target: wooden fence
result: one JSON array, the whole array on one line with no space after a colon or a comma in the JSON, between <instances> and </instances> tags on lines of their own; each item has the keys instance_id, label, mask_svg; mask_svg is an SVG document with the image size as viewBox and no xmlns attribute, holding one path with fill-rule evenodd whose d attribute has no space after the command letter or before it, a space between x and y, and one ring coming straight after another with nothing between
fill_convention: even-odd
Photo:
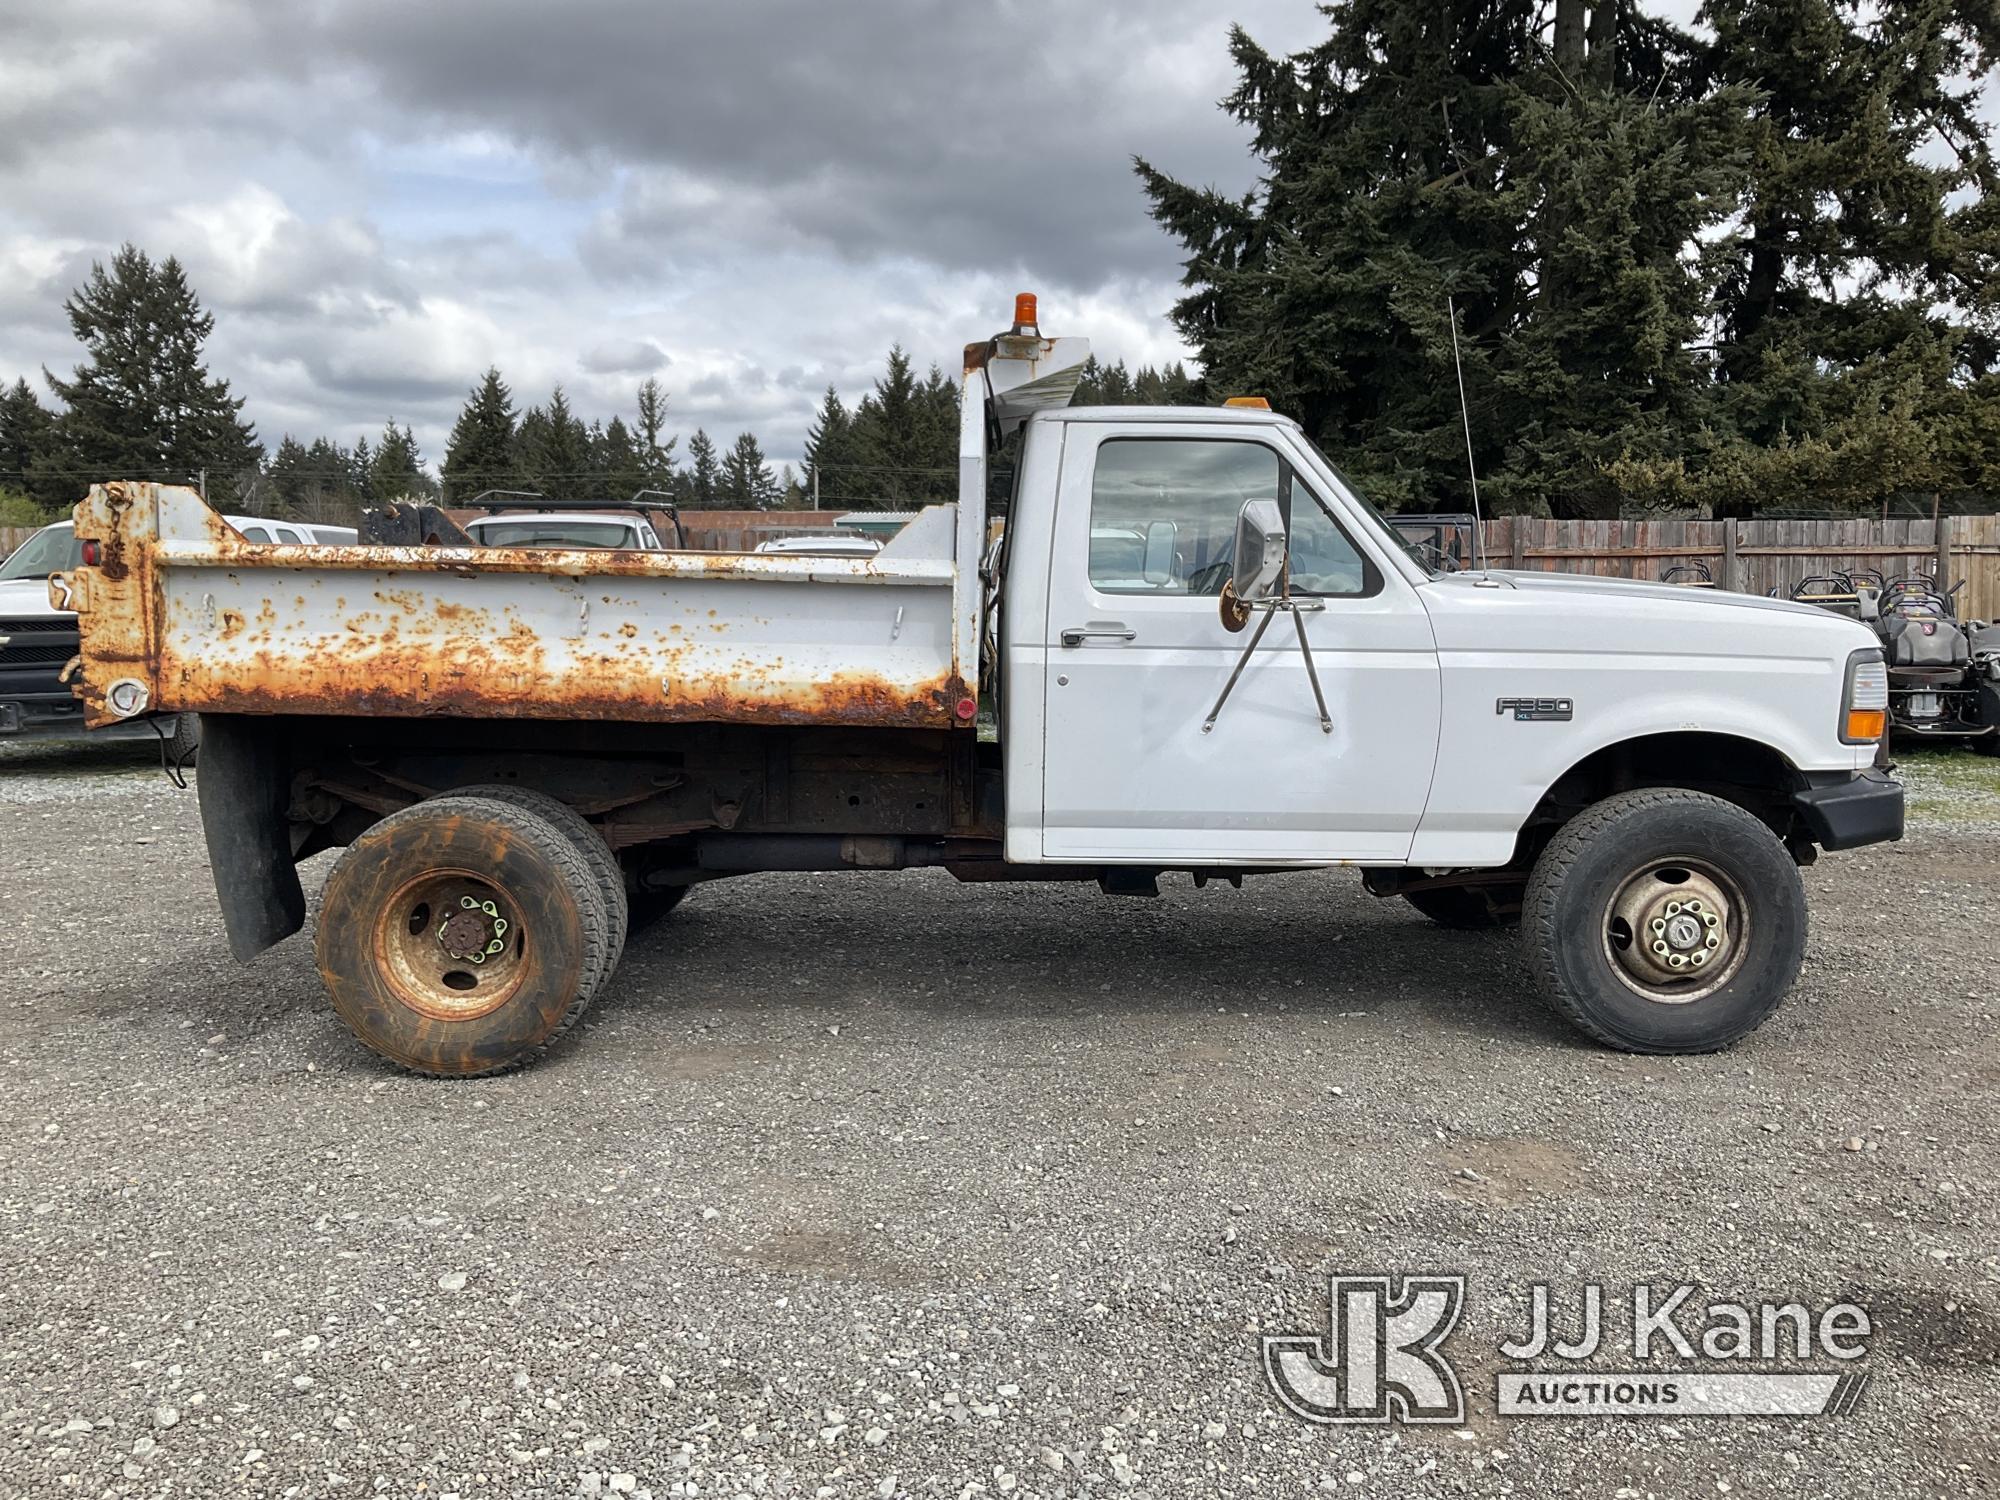
<instances>
[{"instance_id":1,"label":"wooden fence","mask_svg":"<svg viewBox=\"0 0 2000 1500\"><path fill-rule=\"evenodd\" d=\"M1485 560L1491 565L1655 580L1677 562L1704 562L1718 587L1753 593L1788 592L1804 577L1870 567L1889 577L1919 572L1966 584L1957 601L1960 616L1992 619L2000 615L2000 515L1946 517L1941 549L1937 523L1930 520L1860 518L1845 520L1557 520L1529 517L1499 517L1484 524ZM691 545L703 551L748 550L769 537L805 533L832 525L832 512L689 512L683 514ZM35 528L0 527L0 557L33 535Z\"/></svg>"},{"instance_id":2,"label":"wooden fence","mask_svg":"<svg viewBox=\"0 0 2000 1500\"><path fill-rule=\"evenodd\" d=\"M1900 519L1702 521L1562 520L1528 517L1500 517L1485 523L1483 539L1489 566L1656 580L1677 562L1705 562L1718 588L1754 593L1788 593L1804 577L1869 568L1889 578L1916 573L1939 577L1944 586L1965 580L1957 605L1961 616L1989 619L2000 613L2000 515L1945 517L1942 537L1935 521Z\"/></svg>"}]
</instances>

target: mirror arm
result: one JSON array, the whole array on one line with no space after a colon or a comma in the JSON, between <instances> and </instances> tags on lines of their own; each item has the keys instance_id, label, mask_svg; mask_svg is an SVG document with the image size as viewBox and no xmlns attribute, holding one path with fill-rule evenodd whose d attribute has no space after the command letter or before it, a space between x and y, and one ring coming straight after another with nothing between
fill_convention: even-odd
<instances>
[{"instance_id":1,"label":"mirror arm","mask_svg":"<svg viewBox=\"0 0 2000 1500\"><path fill-rule=\"evenodd\" d=\"M1324 602L1315 598L1298 599L1287 595L1249 602L1246 608L1263 616L1202 726L1204 735L1211 732L1224 706L1276 615L1284 612L1293 618L1299 646L1316 703L1322 732L1331 735L1333 725L1318 677L1302 617L1306 613L1323 611Z\"/></svg>"}]
</instances>

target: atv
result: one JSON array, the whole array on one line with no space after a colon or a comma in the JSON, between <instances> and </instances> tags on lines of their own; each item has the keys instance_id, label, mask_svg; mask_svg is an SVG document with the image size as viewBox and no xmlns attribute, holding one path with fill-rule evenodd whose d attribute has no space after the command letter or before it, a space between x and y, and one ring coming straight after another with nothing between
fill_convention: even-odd
<instances>
[{"instance_id":1,"label":"atv","mask_svg":"<svg viewBox=\"0 0 2000 1500\"><path fill-rule=\"evenodd\" d=\"M1857 616L1880 636L1889 678L1889 708L1892 733L1912 739L1969 741L1988 753L2000 753L2000 624L1957 620L1953 598L1964 583L1940 591L1933 578L1915 575L1888 581L1880 587L1858 582L1854 590Z\"/></svg>"}]
</instances>

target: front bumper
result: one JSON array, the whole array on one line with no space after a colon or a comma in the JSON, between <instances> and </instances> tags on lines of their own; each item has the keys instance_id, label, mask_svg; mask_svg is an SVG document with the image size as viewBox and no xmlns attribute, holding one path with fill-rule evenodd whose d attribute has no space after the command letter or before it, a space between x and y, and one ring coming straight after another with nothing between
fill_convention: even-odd
<instances>
[{"instance_id":1,"label":"front bumper","mask_svg":"<svg viewBox=\"0 0 2000 1500\"><path fill-rule=\"evenodd\" d=\"M1905 825L1904 788L1884 771L1876 769L1850 776L1844 773L1824 773L1808 776L1809 786L1793 794L1794 805L1813 842L1831 852L1902 838Z\"/></svg>"}]
</instances>

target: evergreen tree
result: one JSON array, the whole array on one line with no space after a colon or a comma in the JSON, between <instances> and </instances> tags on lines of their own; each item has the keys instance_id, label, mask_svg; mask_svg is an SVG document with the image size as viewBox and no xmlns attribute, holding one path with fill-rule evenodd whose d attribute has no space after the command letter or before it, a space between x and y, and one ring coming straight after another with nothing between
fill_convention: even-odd
<instances>
[{"instance_id":1,"label":"evergreen tree","mask_svg":"<svg viewBox=\"0 0 2000 1500\"><path fill-rule=\"evenodd\" d=\"M472 390L449 436L443 468L445 502L459 505L485 489L511 487L520 481L515 459L516 420L511 394L496 367L490 367Z\"/></svg>"},{"instance_id":2,"label":"evergreen tree","mask_svg":"<svg viewBox=\"0 0 2000 1500\"><path fill-rule=\"evenodd\" d=\"M51 477L44 471L38 479L30 476L39 465L46 470L55 440L55 419L42 405L25 379L17 379L13 386L0 392L0 489L23 496L39 510L55 509L69 489L51 482Z\"/></svg>"},{"instance_id":3,"label":"evergreen tree","mask_svg":"<svg viewBox=\"0 0 2000 1500\"><path fill-rule=\"evenodd\" d=\"M719 504L720 473L715 446L703 429L698 429L689 440L689 468L682 477L683 503L689 509L715 509Z\"/></svg>"},{"instance_id":4,"label":"evergreen tree","mask_svg":"<svg viewBox=\"0 0 2000 1500\"><path fill-rule=\"evenodd\" d=\"M753 434L747 431L740 434L723 460L719 489L722 505L726 508L761 510L771 508L778 500L781 491L771 474L759 443Z\"/></svg>"},{"instance_id":5,"label":"evergreen tree","mask_svg":"<svg viewBox=\"0 0 2000 1500\"><path fill-rule=\"evenodd\" d=\"M632 432L619 416L614 415L602 431L596 467L603 473L603 488L612 500L629 500L643 489L659 487L651 484L647 466Z\"/></svg>"},{"instance_id":6,"label":"evergreen tree","mask_svg":"<svg viewBox=\"0 0 2000 1500\"><path fill-rule=\"evenodd\" d=\"M635 431L635 445L644 487L666 491L673 487L675 468L674 450L678 438L665 435L668 397L657 378L650 376L640 385L637 396L637 423Z\"/></svg>"},{"instance_id":7,"label":"evergreen tree","mask_svg":"<svg viewBox=\"0 0 2000 1500\"><path fill-rule=\"evenodd\" d=\"M849 472L855 453L852 420L834 387L829 385L806 438L804 452L805 470L804 487L809 496L816 493L823 508L839 509L847 507L846 496L857 492L854 486L855 475Z\"/></svg>"},{"instance_id":8,"label":"evergreen tree","mask_svg":"<svg viewBox=\"0 0 2000 1500\"><path fill-rule=\"evenodd\" d=\"M399 430L392 419L386 425L367 468L366 491L378 505L410 496L429 498L437 488L424 470L421 457L411 429L406 425Z\"/></svg>"},{"instance_id":9,"label":"evergreen tree","mask_svg":"<svg viewBox=\"0 0 2000 1500\"><path fill-rule=\"evenodd\" d=\"M2000 179L1977 91L2000 57L2000 12L1975 0L1898 0L1866 7L1857 0L1710 0L1701 15L1716 33L1709 64L1715 76L1755 91L1749 115L1750 167L1740 233L1721 247L1724 270L1716 301L1723 387L1721 416L1677 473L1677 498L1740 513L1756 504L1872 506L1885 492L1953 490L1975 482L1982 457L1953 436L2000 418L1979 378L1995 366L2000 330Z\"/></svg>"},{"instance_id":10,"label":"evergreen tree","mask_svg":"<svg viewBox=\"0 0 2000 1500\"><path fill-rule=\"evenodd\" d=\"M1327 7L1330 38L1292 58L1273 58L1237 27L1229 45L1241 79L1224 107L1250 129L1262 185L1241 200L1176 182L1142 161L1137 165L1155 217L1185 246L1187 295L1173 309L1173 322L1200 354L1209 387L1220 395L1260 393L1293 417L1381 501L1447 509L1464 491L1463 443L1451 374L1444 294L1452 288L1476 344L1513 325L1528 290L1517 246L1525 204L1505 165L1510 138L1502 89L1534 53L1538 8L1529 0L1449 0L1437 7L1412 7L1389 0L1339 0ZM1497 457L1497 440L1488 436L1485 468Z\"/></svg>"},{"instance_id":11,"label":"evergreen tree","mask_svg":"<svg viewBox=\"0 0 2000 1500\"><path fill-rule=\"evenodd\" d=\"M923 388L916 379L907 355L898 344L890 349L884 374L856 408L851 425L852 447L855 459L854 498L844 503L861 509L906 509L926 503L937 476L929 472L939 466L935 428Z\"/></svg>"},{"instance_id":12,"label":"evergreen tree","mask_svg":"<svg viewBox=\"0 0 2000 1500\"><path fill-rule=\"evenodd\" d=\"M304 500L308 485L314 481L308 449L288 432L282 438L266 466L266 475L277 503L284 513L293 513Z\"/></svg>"},{"instance_id":13,"label":"evergreen tree","mask_svg":"<svg viewBox=\"0 0 2000 1500\"><path fill-rule=\"evenodd\" d=\"M174 257L157 263L129 243L115 254L109 268L94 262L89 278L64 304L73 332L87 354L68 380L44 374L65 409L55 418L53 440L36 462L37 483L77 495L91 481L116 478L188 480L206 470L211 499L220 505L234 497L239 476L256 469L263 455L253 427L239 416L244 402L208 372L202 350L214 327Z\"/></svg>"},{"instance_id":14,"label":"evergreen tree","mask_svg":"<svg viewBox=\"0 0 2000 1500\"><path fill-rule=\"evenodd\" d=\"M547 408L534 408L523 418L517 438L518 465L532 487L550 498L591 498L593 466L588 428L575 414L561 384L556 385Z\"/></svg>"}]
</instances>

